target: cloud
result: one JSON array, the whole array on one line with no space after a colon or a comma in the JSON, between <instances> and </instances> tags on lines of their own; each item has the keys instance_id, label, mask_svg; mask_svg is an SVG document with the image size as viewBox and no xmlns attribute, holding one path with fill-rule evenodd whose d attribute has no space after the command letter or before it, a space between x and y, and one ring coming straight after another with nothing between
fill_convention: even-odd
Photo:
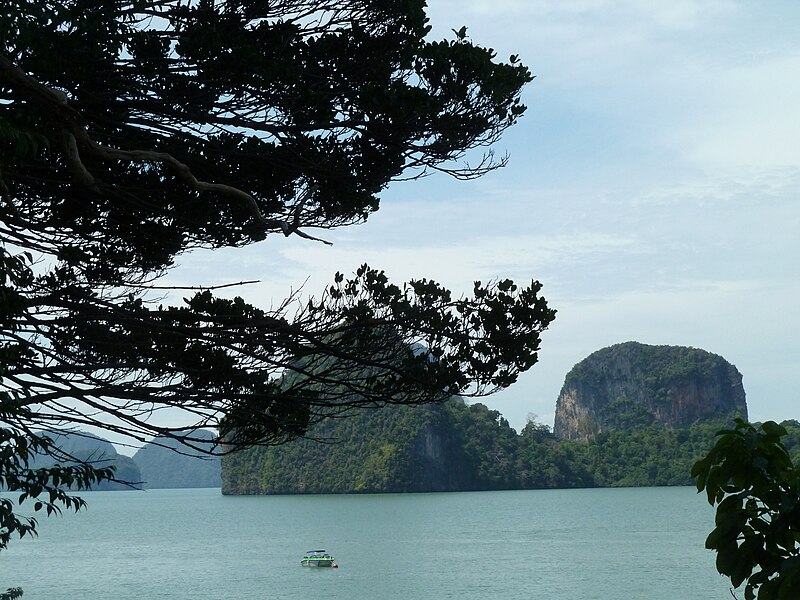
<instances>
[{"instance_id":1,"label":"cloud","mask_svg":"<svg viewBox=\"0 0 800 600\"><path fill-rule=\"evenodd\" d=\"M794 117L800 98L800 83L789 75L800 70L800 43L785 34L776 15L792 20L797 8L784 4L770 12L742 2L686 0L667 2L593 0L580 2L509 0L488 1L474 0L461 3L447 1L432 3L431 18L441 36L448 32L455 18L469 26L474 41L498 48L500 56L517 52L538 77L524 94L530 109L526 121L548 135L560 127L560 135L549 143L561 153L574 155L591 149L599 169L612 161L615 154L627 153L632 161L663 165L666 160L682 160L685 168L714 169L733 166L764 167L800 164L800 120ZM539 161L548 159L540 149L530 151ZM580 169L588 167L578 158L573 164ZM528 150L511 150L515 159ZM552 125L541 120L559 119Z\"/></svg>"},{"instance_id":2,"label":"cloud","mask_svg":"<svg viewBox=\"0 0 800 600\"><path fill-rule=\"evenodd\" d=\"M520 428L529 412L551 417L565 372L590 352L627 339L657 344L694 345L723 355L743 371L753 418L797 417L793 403L800 324L797 317L800 198L800 86L793 74L800 72L800 42L791 26L800 11L795 3L764 4L705 0L650 1L438 0L429 6L435 37L453 34L448 29L466 25L474 41L497 49L500 57L517 52L538 77L525 93L529 113L506 134L497 151L510 150L510 167L468 184L435 177L387 188L380 211L364 226L322 232L333 248L279 235L249 248L188 255L169 281L218 283L259 278L260 284L234 290L262 306L274 305L308 279L305 292L315 293L330 282L334 271L353 272L363 261L383 270L396 282L426 276L460 293L470 292L473 281L509 276L521 282L538 278L558 317L545 336L539 364L511 389L487 401Z\"/></svg>"},{"instance_id":3,"label":"cloud","mask_svg":"<svg viewBox=\"0 0 800 600\"><path fill-rule=\"evenodd\" d=\"M626 19L646 22L662 28L692 28L705 23L708 18L716 18L737 11L737 2L721 0L674 0L668 3L654 3L648 0L572 0L568 2L559 2L551 0L441 0L432 4L430 12L438 18L454 14L476 15L495 20L506 18L514 19L523 16L537 21L564 22L580 21L606 23L627 23Z\"/></svg>"},{"instance_id":4,"label":"cloud","mask_svg":"<svg viewBox=\"0 0 800 600\"><path fill-rule=\"evenodd\" d=\"M697 77L697 87L685 103L687 110L686 124L675 134L675 145L683 148L688 159L705 168L766 168L780 166L800 166L800 121L797 117L797 108L800 104L800 81L787 74L800 72L800 51L790 55L771 55L759 58L748 64L725 69L712 73L705 73L702 81Z\"/></svg>"}]
</instances>

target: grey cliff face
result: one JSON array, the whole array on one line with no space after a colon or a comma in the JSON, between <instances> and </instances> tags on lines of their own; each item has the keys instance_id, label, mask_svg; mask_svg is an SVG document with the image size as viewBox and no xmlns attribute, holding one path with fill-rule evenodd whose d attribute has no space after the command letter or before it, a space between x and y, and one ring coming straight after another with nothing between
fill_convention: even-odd
<instances>
[{"instance_id":1,"label":"grey cliff face","mask_svg":"<svg viewBox=\"0 0 800 600\"><path fill-rule=\"evenodd\" d=\"M612 430L630 430L653 424L676 427L717 420L735 415L747 418L747 409L741 373L721 357L699 349L675 346L651 346L634 342L627 342L597 351L576 365L567 375L556 405L554 432L560 438L585 441L602 432Z\"/></svg>"}]
</instances>

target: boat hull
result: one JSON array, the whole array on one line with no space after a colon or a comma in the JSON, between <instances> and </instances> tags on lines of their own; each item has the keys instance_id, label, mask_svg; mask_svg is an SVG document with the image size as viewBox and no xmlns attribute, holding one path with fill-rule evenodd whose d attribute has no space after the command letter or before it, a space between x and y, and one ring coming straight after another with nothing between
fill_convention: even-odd
<instances>
[{"instance_id":1,"label":"boat hull","mask_svg":"<svg viewBox=\"0 0 800 600\"><path fill-rule=\"evenodd\" d=\"M333 563L333 559L329 560L324 559L322 560L302 560L301 563L302 566L315 568L320 567L332 567Z\"/></svg>"}]
</instances>

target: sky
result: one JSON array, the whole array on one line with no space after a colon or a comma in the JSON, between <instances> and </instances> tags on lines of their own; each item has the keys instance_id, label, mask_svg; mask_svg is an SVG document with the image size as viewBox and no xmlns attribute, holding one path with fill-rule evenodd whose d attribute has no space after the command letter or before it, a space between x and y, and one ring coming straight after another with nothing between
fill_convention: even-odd
<instances>
[{"instance_id":1,"label":"sky","mask_svg":"<svg viewBox=\"0 0 800 600\"><path fill-rule=\"evenodd\" d=\"M245 249L191 253L166 277L172 284L209 285L257 278L261 281L234 292L263 307L278 304L291 290L317 291L331 282L334 272L352 273L363 262L384 270L395 283L426 276L461 294L471 292L473 282L509 277L524 284L535 278L558 317L544 335L538 363L509 389L480 401L502 413L518 431L530 416L552 426L557 398L567 372L592 352L623 341L698 347L722 356L742 372L751 420L800 418L796 396L800 355L800 267L800 35L800 3L711 0L629 1L429 0L432 37L439 40L465 25L472 42L494 48L502 60L516 53L537 78L523 92L528 111L494 148L510 155L509 166L467 183L440 176L392 184L382 196L381 209L364 225L319 233L334 246L277 236Z\"/></svg>"}]
</instances>

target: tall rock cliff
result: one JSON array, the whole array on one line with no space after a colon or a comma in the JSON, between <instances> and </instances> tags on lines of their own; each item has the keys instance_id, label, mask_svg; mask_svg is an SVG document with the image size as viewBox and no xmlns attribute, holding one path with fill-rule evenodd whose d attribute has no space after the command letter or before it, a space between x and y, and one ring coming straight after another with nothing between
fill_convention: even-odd
<instances>
[{"instance_id":1,"label":"tall rock cliff","mask_svg":"<svg viewBox=\"0 0 800 600\"><path fill-rule=\"evenodd\" d=\"M747 410L741 374L734 366L719 356L700 349L675 346L654 346L633 342L626 342L597 351L579 363L568 373L557 401L554 428L555 436L565 439L585 441L602 432L613 430L632 430L651 424L679 427L728 418L735 415L747 418Z\"/></svg>"}]
</instances>

